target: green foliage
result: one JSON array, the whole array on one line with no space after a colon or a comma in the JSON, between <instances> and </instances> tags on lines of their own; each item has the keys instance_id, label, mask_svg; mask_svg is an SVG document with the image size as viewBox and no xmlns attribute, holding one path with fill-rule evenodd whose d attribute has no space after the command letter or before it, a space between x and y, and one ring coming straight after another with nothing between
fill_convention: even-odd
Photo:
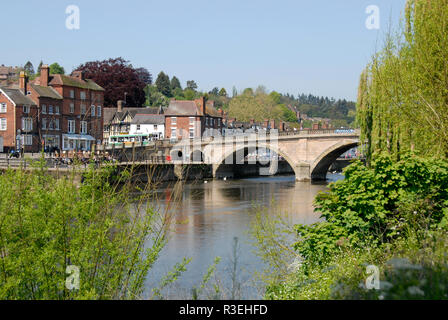
<instances>
[{"instance_id":1,"label":"green foliage","mask_svg":"<svg viewBox=\"0 0 448 320\"><path fill-rule=\"evenodd\" d=\"M155 84L157 88L158 92L167 97L171 97L172 96L171 91L171 83L168 75L167 75L162 71L161 71L158 76L156 80Z\"/></svg>"},{"instance_id":2,"label":"green foliage","mask_svg":"<svg viewBox=\"0 0 448 320\"><path fill-rule=\"evenodd\" d=\"M309 261L317 263L324 263L326 258L339 250L342 245L346 242L356 247L368 246L377 246L382 243L390 242L398 237L405 227L402 221L408 221L409 212L415 208L409 209L409 204L415 204L416 208L423 208L417 213L424 217L430 217L432 228L441 222L445 215L448 197L448 162L434 158L426 159L411 155L405 155L399 162L393 162L391 156L383 154L377 156L369 169L358 160L345 169L345 180L331 184L329 192L319 194L315 201L317 211L321 212L325 222L318 223L311 226L298 225L296 229L300 238L295 247L302 256ZM418 204L425 204L424 207Z\"/></svg>"},{"instance_id":3,"label":"green foliage","mask_svg":"<svg viewBox=\"0 0 448 320\"><path fill-rule=\"evenodd\" d=\"M173 91L173 92L177 89L183 90L182 89L181 84L179 80L176 76L173 76L170 83L171 91Z\"/></svg>"},{"instance_id":4,"label":"green foliage","mask_svg":"<svg viewBox=\"0 0 448 320\"><path fill-rule=\"evenodd\" d=\"M194 80L190 80L188 81L187 82L186 89L189 89L193 91L196 91L198 87L195 81Z\"/></svg>"},{"instance_id":5,"label":"green foliage","mask_svg":"<svg viewBox=\"0 0 448 320\"><path fill-rule=\"evenodd\" d=\"M24 65L24 70L27 75L31 77L34 76L35 73L33 65L30 61L26 61L28 62Z\"/></svg>"},{"instance_id":6,"label":"green foliage","mask_svg":"<svg viewBox=\"0 0 448 320\"><path fill-rule=\"evenodd\" d=\"M193 90L189 88L188 88L186 89L185 89L183 94L184 94L185 101L186 100L191 100L195 99L196 95L196 92Z\"/></svg>"},{"instance_id":7,"label":"green foliage","mask_svg":"<svg viewBox=\"0 0 448 320\"><path fill-rule=\"evenodd\" d=\"M50 70L50 74L65 74L65 69L57 63L54 63L49 66Z\"/></svg>"},{"instance_id":8,"label":"green foliage","mask_svg":"<svg viewBox=\"0 0 448 320\"><path fill-rule=\"evenodd\" d=\"M72 175L65 178L57 179L51 176L42 165L29 173L22 170L8 170L0 176L0 265L0 299L136 299L142 294L144 282L148 271L156 260L166 241L166 232L170 217L160 215L152 209L144 195L131 199L130 195L129 173L119 174L112 166L98 170L91 169L83 173L85 179L81 185L76 180L77 175L82 173L74 171ZM71 291L66 288L66 267L73 264L80 268L80 289Z\"/></svg>"},{"instance_id":9,"label":"green foliage","mask_svg":"<svg viewBox=\"0 0 448 320\"><path fill-rule=\"evenodd\" d=\"M226 92L225 88L221 88L219 92L219 96L223 97L227 97L227 90Z\"/></svg>"},{"instance_id":10,"label":"green foliage","mask_svg":"<svg viewBox=\"0 0 448 320\"><path fill-rule=\"evenodd\" d=\"M164 298L161 292L164 288L176 281L180 276L181 274L187 270L186 266L191 262L192 258L183 258L183 262L177 263L169 273L163 277L158 287L153 289L153 296L162 299Z\"/></svg>"},{"instance_id":11,"label":"green foliage","mask_svg":"<svg viewBox=\"0 0 448 320\"><path fill-rule=\"evenodd\" d=\"M146 105L153 106L160 106L165 107L169 105L169 98L168 98L158 91L157 87L152 85L147 85L144 90L147 98L146 101Z\"/></svg>"},{"instance_id":12,"label":"green foliage","mask_svg":"<svg viewBox=\"0 0 448 320\"><path fill-rule=\"evenodd\" d=\"M357 119L362 131L361 139L365 144L368 161L373 151L386 151L398 158L403 150L412 150L422 155L437 155L446 157L448 148L448 85L448 36L448 26L445 22L448 18L448 0L408 0L403 27L394 34L389 34L381 51L376 54L361 76L359 87L357 111Z\"/></svg>"}]
</instances>

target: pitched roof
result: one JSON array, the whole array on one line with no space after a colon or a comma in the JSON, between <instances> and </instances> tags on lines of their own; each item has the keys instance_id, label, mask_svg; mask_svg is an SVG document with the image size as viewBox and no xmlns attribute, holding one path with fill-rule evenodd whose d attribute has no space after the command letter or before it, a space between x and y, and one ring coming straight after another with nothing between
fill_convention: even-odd
<instances>
[{"instance_id":1,"label":"pitched roof","mask_svg":"<svg viewBox=\"0 0 448 320\"><path fill-rule=\"evenodd\" d=\"M132 124L164 124L165 122L165 117L164 115L144 114L136 114L134 118L133 119Z\"/></svg>"},{"instance_id":2,"label":"pitched roof","mask_svg":"<svg viewBox=\"0 0 448 320\"><path fill-rule=\"evenodd\" d=\"M104 108L103 111L103 118L104 123L109 123L113 118L116 112L117 112L117 108Z\"/></svg>"},{"instance_id":3,"label":"pitched roof","mask_svg":"<svg viewBox=\"0 0 448 320\"><path fill-rule=\"evenodd\" d=\"M55 99L62 100L63 98L58 92L51 87L44 87L36 84L30 83L30 85L37 93L40 97L45 97Z\"/></svg>"},{"instance_id":4,"label":"pitched roof","mask_svg":"<svg viewBox=\"0 0 448 320\"><path fill-rule=\"evenodd\" d=\"M16 106L19 105L29 105L34 106L36 105L29 97L25 96L21 90L19 89L14 89L10 88L0 87L0 91L8 97Z\"/></svg>"},{"instance_id":5,"label":"pitched roof","mask_svg":"<svg viewBox=\"0 0 448 320\"><path fill-rule=\"evenodd\" d=\"M102 87L97 84L92 80L91 79L87 79L83 80L78 78L65 75L58 74L55 74L51 75L52 80L48 83L51 85L63 85L93 90L100 91L105 91Z\"/></svg>"},{"instance_id":6,"label":"pitched roof","mask_svg":"<svg viewBox=\"0 0 448 320\"><path fill-rule=\"evenodd\" d=\"M172 100L169 105L168 109L165 111L165 115L171 115L198 116L202 116L204 115L202 111L200 106L195 101L183 100L182 101L176 100ZM221 117L218 111L210 104L206 105L206 111L205 109L206 115L216 117Z\"/></svg>"}]
</instances>

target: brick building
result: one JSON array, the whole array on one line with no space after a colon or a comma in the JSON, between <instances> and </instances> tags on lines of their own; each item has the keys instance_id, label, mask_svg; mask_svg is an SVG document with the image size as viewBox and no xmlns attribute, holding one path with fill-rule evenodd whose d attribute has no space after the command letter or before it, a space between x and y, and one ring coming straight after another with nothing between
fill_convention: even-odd
<instances>
[{"instance_id":1,"label":"brick building","mask_svg":"<svg viewBox=\"0 0 448 320\"><path fill-rule=\"evenodd\" d=\"M214 107L212 102L207 103L205 97L191 101L171 100L168 108L165 113L165 137L170 139L193 138L200 138L204 136L209 136L222 133L223 124L222 120L223 116L222 112L218 112Z\"/></svg>"},{"instance_id":2,"label":"brick building","mask_svg":"<svg viewBox=\"0 0 448 320\"><path fill-rule=\"evenodd\" d=\"M104 89L89 79L85 79L83 73L79 71L73 72L71 76L56 74L50 75L48 65L42 65L40 76L32 82L28 82L26 75L22 72L19 79L19 85L14 88L4 89L17 100L16 105L22 103L31 104L30 117L32 116L33 130L29 133L33 135L32 144L27 146L25 151L38 151L45 147L56 147L62 151L75 150L91 150L93 144L102 144L103 126L103 111ZM17 118L22 115L12 113L7 116ZM21 109L15 106L16 111ZM11 106L8 110L13 111ZM9 121L5 115L6 120L1 121ZM30 138L26 138L28 143Z\"/></svg>"},{"instance_id":3,"label":"brick building","mask_svg":"<svg viewBox=\"0 0 448 320\"><path fill-rule=\"evenodd\" d=\"M18 134L18 130L20 130L21 138L20 146L24 149L25 152L38 152L38 142L37 117L38 111L37 106L22 90L2 87L0 87L0 137L2 138L4 151L9 152L9 150L16 149L16 138Z\"/></svg>"}]
</instances>

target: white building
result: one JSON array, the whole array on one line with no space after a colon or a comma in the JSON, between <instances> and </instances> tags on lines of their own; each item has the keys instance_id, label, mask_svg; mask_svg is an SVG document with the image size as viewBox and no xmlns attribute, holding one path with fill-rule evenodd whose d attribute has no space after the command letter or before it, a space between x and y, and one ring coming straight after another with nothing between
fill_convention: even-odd
<instances>
[{"instance_id":1,"label":"white building","mask_svg":"<svg viewBox=\"0 0 448 320\"><path fill-rule=\"evenodd\" d=\"M158 139L164 139L165 127L165 115L143 114L136 114L131 123L129 135L150 135L151 138Z\"/></svg>"}]
</instances>

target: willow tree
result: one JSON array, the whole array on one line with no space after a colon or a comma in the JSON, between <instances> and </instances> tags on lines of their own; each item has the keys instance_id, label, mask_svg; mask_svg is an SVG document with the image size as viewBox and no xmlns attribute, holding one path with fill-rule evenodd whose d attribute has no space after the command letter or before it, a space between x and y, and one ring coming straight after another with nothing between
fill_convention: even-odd
<instances>
[{"instance_id":1,"label":"willow tree","mask_svg":"<svg viewBox=\"0 0 448 320\"><path fill-rule=\"evenodd\" d=\"M448 87L448 0L409 0L406 5L404 27L395 35L389 35L386 39L383 49L375 55L361 76L357 109L357 118L362 130L362 139L367 147L366 154L369 158L374 151L386 151L399 157L404 150L412 150L423 155L448 156Z\"/></svg>"}]
</instances>

